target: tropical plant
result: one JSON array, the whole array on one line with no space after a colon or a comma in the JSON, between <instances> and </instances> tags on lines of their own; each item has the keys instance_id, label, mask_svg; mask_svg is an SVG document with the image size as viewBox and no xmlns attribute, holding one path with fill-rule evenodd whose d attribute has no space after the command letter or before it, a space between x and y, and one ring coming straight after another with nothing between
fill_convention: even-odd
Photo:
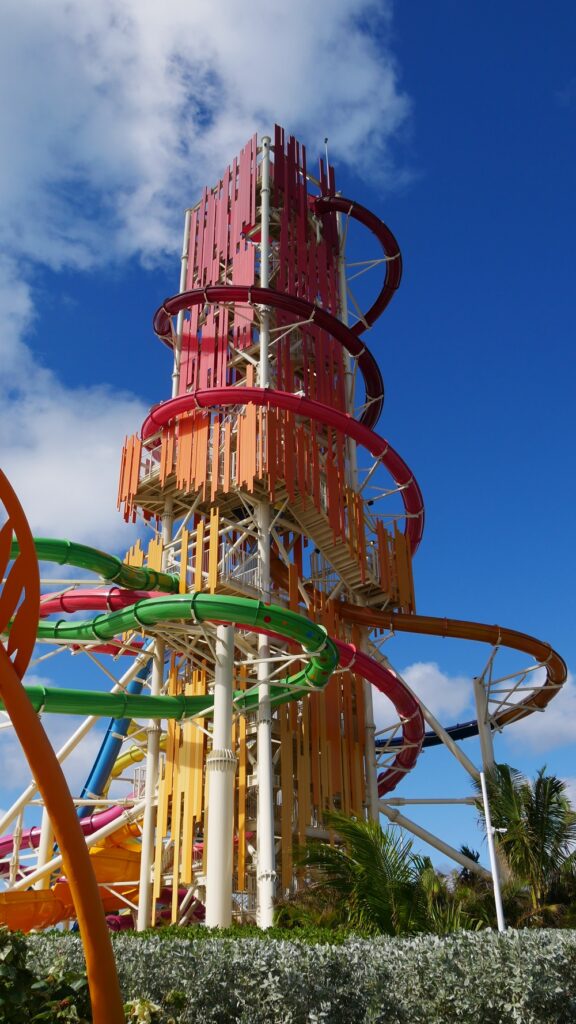
<instances>
[{"instance_id":1,"label":"tropical plant","mask_svg":"<svg viewBox=\"0 0 576 1024\"><path fill-rule=\"evenodd\" d=\"M341 924L364 932L403 935L426 931L442 934L462 928L473 929L484 923L483 919L470 913L464 905L456 900L445 879L435 871L429 859L412 852L412 842L390 828L383 830L378 823L351 818L339 813L332 813L324 818L337 837L334 844L313 842L307 845L296 859L305 870L305 889L292 907L285 907L278 921L288 926L293 922Z\"/></svg>"},{"instance_id":2,"label":"tropical plant","mask_svg":"<svg viewBox=\"0 0 576 1024\"><path fill-rule=\"evenodd\" d=\"M576 895L575 873L576 815L567 797L565 784L556 776L546 774L546 767L541 768L532 782L518 771L506 764L497 764L487 775L487 786L493 824L497 830L495 834L497 850L510 874L510 887L518 895L519 887L524 889L524 906L519 912L516 924L530 924L557 923L566 912L566 908Z\"/></svg>"}]
</instances>

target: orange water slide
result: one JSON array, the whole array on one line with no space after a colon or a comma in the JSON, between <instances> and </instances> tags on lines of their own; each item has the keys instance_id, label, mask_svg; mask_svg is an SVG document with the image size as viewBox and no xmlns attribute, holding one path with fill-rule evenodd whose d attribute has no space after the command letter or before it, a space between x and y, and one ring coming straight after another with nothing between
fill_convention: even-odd
<instances>
[{"instance_id":1,"label":"orange water slide","mask_svg":"<svg viewBox=\"0 0 576 1024\"><path fill-rule=\"evenodd\" d=\"M559 654L548 644L528 634L508 628L471 621L422 615L383 612L342 602L338 608L340 616L348 622L376 629L469 640L510 648L530 655L546 669L546 678L542 686L512 707L501 710L495 717L496 724L501 727L512 721L517 721L534 711L543 709L567 679L567 666Z\"/></svg>"}]
</instances>

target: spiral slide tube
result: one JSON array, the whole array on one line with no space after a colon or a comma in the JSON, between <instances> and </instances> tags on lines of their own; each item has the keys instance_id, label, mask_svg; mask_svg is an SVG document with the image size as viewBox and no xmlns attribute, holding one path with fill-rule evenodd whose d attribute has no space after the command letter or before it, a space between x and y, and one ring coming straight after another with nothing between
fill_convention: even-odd
<instances>
[{"instance_id":1,"label":"spiral slide tube","mask_svg":"<svg viewBox=\"0 0 576 1024\"><path fill-rule=\"evenodd\" d=\"M393 631L462 639L506 647L526 653L546 668L546 679L540 688L517 703L500 711L495 717L495 724L499 728L525 717L535 711L544 709L567 679L567 666L563 659L550 645L522 632L504 627L469 621L411 614L377 612L371 609L363 609L350 604L342 604L341 613L347 621L360 625L369 625L373 628L388 629ZM451 727L453 733L465 728L467 736L476 735L479 729L476 722ZM434 733L426 733L425 746L433 745L436 741Z\"/></svg>"},{"instance_id":2,"label":"spiral slide tube","mask_svg":"<svg viewBox=\"0 0 576 1024\"><path fill-rule=\"evenodd\" d=\"M402 273L402 260L398 242L388 227L372 212L357 202L341 196L331 195L323 195L314 199L311 205L314 212L320 217L333 211L349 216L364 226L374 235L381 245L386 261L385 265L386 269L381 290L370 308L360 316L358 323L351 328L352 332L359 335L374 324L392 299L400 284Z\"/></svg>"},{"instance_id":3,"label":"spiral slide tube","mask_svg":"<svg viewBox=\"0 0 576 1024\"><path fill-rule=\"evenodd\" d=\"M107 782L122 742L119 731L127 732L131 719L138 717L155 717L176 718L209 710L210 699L205 697L136 697L144 680L134 679L124 694L106 694L41 687L25 687L35 711L100 715L112 714L111 724L81 796L99 795ZM378 792L381 797L394 788L406 772L414 766L423 741L423 722L418 703L391 670L385 668L349 644L334 640L341 665L365 678L392 701L403 722L403 748L393 765L378 776ZM103 590L78 590L43 596L41 607L42 616L62 612L73 613L103 607L110 609L132 608L135 597L143 601L146 595L114 588ZM123 814L120 806L92 814L88 807L79 809L84 835L90 835ZM20 840L20 849L36 848L40 840L40 829L34 827L24 831ZM0 857L8 857L13 851L13 837L9 835L0 840ZM239 691L235 696L236 706L248 708L250 699L255 703L255 696ZM275 687L272 695L274 703L279 703L288 698L283 688ZM83 568L91 567L90 550L84 546L82 550ZM65 542L65 550L76 565L74 546ZM44 542L44 550L60 550L53 541ZM290 700L303 694L290 688ZM94 552L100 566L102 552ZM79 638L85 623L79 623ZM147 675L149 669L142 669L141 676Z\"/></svg>"},{"instance_id":4,"label":"spiral slide tube","mask_svg":"<svg viewBox=\"0 0 576 1024\"><path fill-rule=\"evenodd\" d=\"M180 415L196 408L211 408L250 403L260 406L284 409L336 429L367 449L373 457L381 460L382 464L391 474L399 488L406 512L406 524L405 531L413 555L420 544L424 527L424 504L420 489L411 471L400 456L387 441L380 437L364 424L348 414L303 396L270 389L251 387L235 387L231 388L213 388L193 391L164 402L152 408L142 427L141 434L143 442L152 436L159 428L170 425Z\"/></svg>"},{"instance_id":5,"label":"spiral slide tube","mask_svg":"<svg viewBox=\"0 0 576 1024\"><path fill-rule=\"evenodd\" d=\"M417 702L392 671L383 667L367 655L357 651L353 645L333 639L342 666L347 667L366 679L392 701L403 723L403 750L394 764L379 776L378 783L380 796L393 789L400 777L415 764L423 739L423 723ZM90 694L91 704L87 705L87 691L56 690L36 687L36 692L31 695L37 706L42 706L46 711L57 710L61 713L73 713L88 712L92 714L111 714L119 718L125 710L132 717L155 717L148 701L161 702L157 705L162 717L180 717L184 706L185 714L196 714L200 711L209 711L212 699L205 697L178 698L184 705L174 705L172 697L160 698L141 697L137 700L128 694ZM86 588L62 593L44 595L41 606L41 616L64 612L70 613L107 608L109 613L125 609L134 615L133 609L146 600L151 602L161 600L153 595L113 587L100 590ZM288 680L288 692L283 686L273 688L273 701L278 704L302 694L297 691L298 684ZM239 691L235 694L235 704L248 710L256 701L256 695ZM84 623L76 621L69 624L76 640L85 638L85 627L90 628L95 619ZM272 634L271 622L266 622L266 629L254 623L252 629ZM82 554L85 568L90 566L89 549L84 546ZM76 564L74 545L70 544L66 548L72 564ZM194 595L179 595L176 601L189 600ZM43 625L51 630L62 624L46 623ZM115 722L108 732L115 733L118 729ZM56 542L48 541L51 551ZM112 765L108 764L106 770L109 775ZM237 599L221 599L231 602Z\"/></svg>"},{"instance_id":6,"label":"spiral slide tube","mask_svg":"<svg viewBox=\"0 0 576 1024\"><path fill-rule=\"evenodd\" d=\"M422 745L423 733L423 721L417 702L391 669L382 666L372 658L356 650L355 646L336 639L332 639L340 655L340 665L351 669L369 682L392 701L402 722L402 734L399 741L403 748L396 761L377 778L380 797L394 788L404 773L414 767ZM43 616L60 612L78 612L103 608L114 610L125 607L130 607L136 597L141 599L155 595L123 591L117 587L104 590L79 589L62 594L44 595L40 610ZM108 761L98 769L100 779L106 772L108 777L112 768L111 754ZM122 719L120 723L112 720L108 731L112 737L119 731L119 725L126 720ZM117 753L120 748L121 740L116 741L112 738L107 741ZM86 784L86 789L94 792L93 787ZM207 699L203 698L203 708L208 704Z\"/></svg>"},{"instance_id":7,"label":"spiral slide tube","mask_svg":"<svg viewBox=\"0 0 576 1024\"><path fill-rule=\"evenodd\" d=\"M343 322L323 308L303 299L267 288L230 285L219 285L180 293L165 300L154 315L153 326L156 334L167 346L173 347L171 317L185 309L210 303L243 303L262 305L293 314L303 321L312 321L318 327L328 332L352 356L356 358L363 377L365 389L365 407L359 421L369 427L376 425L382 410L384 398L384 387L381 372L373 355L353 331L348 328Z\"/></svg>"},{"instance_id":8,"label":"spiral slide tube","mask_svg":"<svg viewBox=\"0 0 576 1024\"><path fill-rule=\"evenodd\" d=\"M83 817L81 823L82 831L85 836L91 835L120 816L123 808L117 807L112 807L105 810L93 812L88 808L88 816ZM38 825L23 830L19 842L20 849L37 849L40 842L41 829ZM11 835L6 835L0 838L0 858L5 858L11 855L15 838ZM0 871L7 869L8 865L0 865Z\"/></svg>"},{"instance_id":9,"label":"spiral slide tube","mask_svg":"<svg viewBox=\"0 0 576 1024\"><path fill-rule=\"evenodd\" d=\"M264 629L301 644L310 655L310 661L304 668L273 689L275 703L296 699L313 688L320 689L325 686L338 662L337 650L323 628L291 611L250 599L199 593L139 600L120 610L101 614L89 620L77 621L39 622L37 635L39 640L75 642L113 640L118 634L172 621L213 622ZM84 713L110 715L114 717L137 717L182 718L204 711L207 702L205 697L155 697L130 694L97 693L41 687L28 687L27 691L37 710L76 714ZM257 695L238 691L235 698L239 706L248 708L257 702Z\"/></svg>"}]
</instances>

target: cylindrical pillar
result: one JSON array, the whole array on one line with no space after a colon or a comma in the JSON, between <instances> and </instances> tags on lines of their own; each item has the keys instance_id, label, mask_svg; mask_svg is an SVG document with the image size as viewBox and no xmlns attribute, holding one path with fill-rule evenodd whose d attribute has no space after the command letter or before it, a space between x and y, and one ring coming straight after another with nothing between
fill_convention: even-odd
<instances>
[{"instance_id":1,"label":"cylindrical pillar","mask_svg":"<svg viewBox=\"0 0 576 1024\"><path fill-rule=\"evenodd\" d=\"M483 771L480 774L480 778L484 812L493 886L498 928L499 932L504 932L506 929L503 910L501 895L499 872L494 842L494 830L492 826L488 796L485 775Z\"/></svg>"},{"instance_id":2,"label":"cylindrical pillar","mask_svg":"<svg viewBox=\"0 0 576 1024\"><path fill-rule=\"evenodd\" d=\"M172 397L176 397L178 393L182 342L184 319L185 311L183 310L178 313L177 319L176 334L174 349L173 368L172 375ZM179 291L182 292L186 289L188 265L188 258L190 237L191 217L191 210L187 210L185 216L182 251L181 256L181 266L179 286Z\"/></svg>"},{"instance_id":3,"label":"cylindrical pillar","mask_svg":"<svg viewBox=\"0 0 576 1024\"><path fill-rule=\"evenodd\" d=\"M51 859L54 843L54 835L48 813L46 808L44 808L42 814L40 841L38 846L37 867L41 867ZM38 890L47 889L50 883L50 876L46 875L39 879L34 888Z\"/></svg>"},{"instance_id":4,"label":"cylindrical pillar","mask_svg":"<svg viewBox=\"0 0 576 1024\"><path fill-rule=\"evenodd\" d=\"M213 724L213 748L206 761L208 801L207 817L206 917L205 922L208 927L228 927L231 923L233 859L233 813L234 779L236 768L236 757L232 749L233 672L234 666L234 626L219 625L217 629Z\"/></svg>"},{"instance_id":5,"label":"cylindrical pillar","mask_svg":"<svg viewBox=\"0 0 576 1024\"><path fill-rule=\"evenodd\" d=\"M489 717L488 699L484 683L481 678L473 678L473 684L482 760L484 771L489 772L494 766L494 757L493 740Z\"/></svg>"},{"instance_id":6,"label":"cylindrical pillar","mask_svg":"<svg viewBox=\"0 0 576 1024\"><path fill-rule=\"evenodd\" d=\"M145 791L145 809L142 830L137 931L145 930L153 925L152 900L153 885L152 870L154 855L156 820L156 792L158 781L161 731L161 720L150 720L148 725ZM165 644L163 640L156 640L155 644L150 689L152 696L158 696L161 692L164 681ZM173 522L172 500L167 498L162 523L162 538L164 546L163 559L164 570L167 562L166 546L172 538Z\"/></svg>"},{"instance_id":7,"label":"cylindrical pillar","mask_svg":"<svg viewBox=\"0 0 576 1024\"><path fill-rule=\"evenodd\" d=\"M258 666L259 696L257 738L257 778L258 788L257 811L257 922L260 928L269 928L273 922L273 906L276 874L275 867L273 776L272 743L272 719L268 679L269 669L266 660L269 656L269 642L267 636L259 636L258 648L259 662ZM269 287L269 260L270 254L269 231L270 205L270 138L266 136L262 138L261 184L261 214L260 281L262 287ZM257 507L259 572L261 597L264 602L270 602L271 575L270 570L270 504L263 500ZM269 364L269 309L260 307L260 338L259 387L270 387Z\"/></svg>"}]
</instances>

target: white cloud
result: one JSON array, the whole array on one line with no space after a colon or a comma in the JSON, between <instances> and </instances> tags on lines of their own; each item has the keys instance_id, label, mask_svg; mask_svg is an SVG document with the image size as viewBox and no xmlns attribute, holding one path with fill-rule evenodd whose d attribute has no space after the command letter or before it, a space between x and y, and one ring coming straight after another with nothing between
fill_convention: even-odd
<instances>
[{"instance_id":1,"label":"white cloud","mask_svg":"<svg viewBox=\"0 0 576 1024\"><path fill-rule=\"evenodd\" d=\"M134 256L151 263L178 249L183 211L204 184L213 181L254 130L270 130L276 119L303 137L315 152L327 134L332 155L392 185L401 175L393 170L389 144L408 118L409 102L399 88L396 66L387 41L391 0L295 0L283 8L255 0L247 10L228 0L215 7L207 0L105 0L93 5L80 0L5 0L0 41L0 92L9 99L0 110L0 144L5 156L0 189L0 323L2 466L9 472L37 532L60 534L106 546L119 542L123 525L114 508L120 444L125 433L138 428L142 409L135 397L99 387L81 390L64 386L53 371L40 367L27 347L34 318L33 270L38 266L85 270Z\"/></svg>"},{"instance_id":2,"label":"white cloud","mask_svg":"<svg viewBox=\"0 0 576 1024\"><path fill-rule=\"evenodd\" d=\"M31 780L31 772L15 732L11 727L0 730L0 776L3 794L24 789ZM62 765L67 782L73 794L77 796L85 782L102 742L102 733L103 725L99 725L93 728L72 752ZM79 725L81 720L78 716L45 714L42 719L42 723L54 749L58 750ZM25 685L54 685L50 679L27 673Z\"/></svg>"},{"instance_id":3,"label":"white cloud","mask_svg":"<svg viewBox=\"0 0 576 1024\"><path fill-rule=\"evenodd\" d=\"M507 727L506 732L507 738L513 746L540 752L574 743L576 735L576 684L573 675L569 673L566 682L547 707L543 713L535 712L526 718Z\"/></svg>"},{"instance_id":4,"label":"white cloud","mask_svg":"<svg viewBox=\"0 0 576 1024\"><path fill-rule=\"evenodd\" d=\"M27 375L25 386L14 399L5 399L0 409L0 434L3 444L2 465L27 513L34 535L61 537L109 548L127 537L126 527L116 507L121 445L125 435L139 428L146 407L133 396L102 387L87 389L66 389L54 375L47 371Z\"/></svg>"},{"instance_id":5,"label":"white cloud","mask_svg":"<svg viewBox=\"0 0 576 1024\"><path fill-rule=\"evenodd\" d=\"M571 777L565 777L563 780L566 786L566 794L573 808L576 809L576 775Z\"/></svg>"},{"instance_id":6,"label":"white cloud","mask_svg":"<svg viewBox=\"0 0 576 1024\"><path fill-rule=\"evenodd\" d=\"M430 711L445 725L455 724L466 711L466 718L473 716L472 704L473 699L471 678L464 676L450 676L442 671L436 662L417 662L410 665L400 673L402 677ZM393 716L389 699L373 690L375 717L378 728L391 723Z\"/></svg>"},{"instance_id":7,"label":"white cloud","mask_svg":"<svg viewBox=\"0 0 576 1024\"><path fill-rule=\"evenodd\" d=\"M317 148L328 135L332 154L372 172L381 166L391 183L389 142L408 117L409 102L399 89L396 65L385 39L392 5L386 0L318 0L313 4L298 0L282 7L255 0L246 11L230 0L215 7L207 0L168 0L160 6L153 0L106 0L94 5L79 0L54 0L49 4L8 0L3 6L3 41L0 45L0 83L11 102L4 105L0 121L0 140L7 155L0 198L0 220L7 249L54 266L87 266L110 257L110 247L120 254L175 249L174 218L192 197L189 190L212 180L254 130L267 130L277 118Z\"/></svg>"}]
</instances>

